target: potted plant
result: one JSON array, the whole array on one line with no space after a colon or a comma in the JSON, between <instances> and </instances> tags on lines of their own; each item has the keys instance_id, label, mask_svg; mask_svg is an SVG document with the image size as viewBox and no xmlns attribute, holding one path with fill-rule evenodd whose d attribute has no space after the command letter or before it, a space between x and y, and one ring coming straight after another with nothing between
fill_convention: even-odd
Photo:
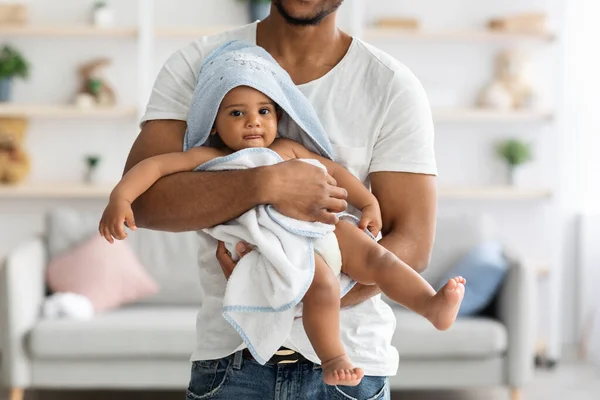
<instances>
[{"instance_id":1,"label":"potted plant","mask_svg":"<svg viewBox=\"0 0 600 400\"><path fill-rule=\"evenodd\" d=\"M508 139L498 143L496 150L499 156L506 162L508 169L508 182L511 186L515 184L515 174L518 167L532 160L532 153L530 144L517 139Z\"/></svg>"},{"instance_id":2,"label":"potted plant","mask_svg":"<svg viewBox=\"0 0 600 400\"><path fill-rule=\"evenodd\" d=\"M84 176L84 183L91 184L96 183L97 178L96 175L98 166L100 162L100 156L98 155L91 154L85 156L85 160L86 168Z\"/></svg>"},{"instance_id":3,"label":"potted plant","mask_svg":"<svg viewBox=\"0 0 600 400\"><path fill-rule=\"evenodd\" d=\"M9 100L11 96L13 77L19 77L25 79L29 76L29 65L20 52L10 46L4 46L0 52L0 102L5 102Z\"/></svg>"},{"instance_id":4,"label":"potted plant","mask_svg":"<svg viewBox=\"0 0 600 400\"><path fill-rule=\"evenodd\" d=\"M251 22L264 19L269 15L271 6L271 0L239 0L248 3L249 17L250 15Z\"/></svg>"},{"instance_id":5,"label":"potted plant","mask_svg":"<svg viewBox=\"0 0 600 400\"><path fill-rule=\"evenodd\" d=\"M105 0L99 0L94 3L92 10L92 21L94 26L102 28L107 27L114 25L114 13L112 9Z\"/></svg>"}]
</instances>

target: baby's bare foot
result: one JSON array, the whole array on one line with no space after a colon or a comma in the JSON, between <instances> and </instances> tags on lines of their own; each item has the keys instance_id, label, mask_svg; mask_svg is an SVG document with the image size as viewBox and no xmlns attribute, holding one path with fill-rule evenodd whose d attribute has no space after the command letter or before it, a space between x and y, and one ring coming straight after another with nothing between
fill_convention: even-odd
<instances>
[{"instance_id":1,"label":"baby's bare foot","mask_svg":"<svg viewBox=\"0 0 600 400\"><path fill-rule=\"evenodd\" d=\"M427 306L428 309L425 315L428 320L439 330L446 330L450 328L456 319L460 306L464 296L466 280L462 277L457 277L449 280L445 286L439 290L437 294L430 299Z\"/></svg>"},{"instance_id":2,"label":"baby's bare foot","mask_svg":"<svg viewBox=\"0 0 600 400\"><path fill-rule=\"evenodd\" d=\"M352 386L357 386L360 382L364 374L363 370L360 368L354 368L348 356L345 354L322 363L323 377L325 383L329 385Z\"/></svg>"}]
</instances>

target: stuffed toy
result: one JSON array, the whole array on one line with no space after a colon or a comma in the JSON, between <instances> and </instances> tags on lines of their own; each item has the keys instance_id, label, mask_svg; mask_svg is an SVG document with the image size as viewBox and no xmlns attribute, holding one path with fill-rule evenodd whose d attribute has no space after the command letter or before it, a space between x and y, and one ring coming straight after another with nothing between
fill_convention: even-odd
<instances>
[{"instance_id":1,"label":"stuffed toy","mask_svg":"<svg viewBox=\"0 0 600 400\"><path fill-rule=\"evenodd\" d=\"M86 63L79 68L79 73L81 82L81 86L75 100L76 103L79 107L86 108L97 106L113 106L116 102L115 92L107 82L103 74L104 69L110 64L110 60L103 58L99 58Z\"/></svg>"},{"instance_id":2,"label":"stuffed toy","mask_svg":"<svg viewBox=\"0 0 600 400\"><path fill-rule=\"evenodd\" d=\"M492 81L482 90L478 103L482 107L505 110L516 109L532 108L534 101L534 93L528 78L529 59L525 54L515 51L506 50L498 54L496 61L496 74Z\"/></svg>"},{"instance_id":3,"label":"stuffed toy","mask_svg":"<svg viewBox=\"0 0 600 400\"><path fill-rule=\"evenodd\" d=\"M28 124L26 119L18 118L0 118L0 184L14 184L22 182L30 172L31 166L29 157L24 149L24 139Z\"/></svg>"}]
</instances>

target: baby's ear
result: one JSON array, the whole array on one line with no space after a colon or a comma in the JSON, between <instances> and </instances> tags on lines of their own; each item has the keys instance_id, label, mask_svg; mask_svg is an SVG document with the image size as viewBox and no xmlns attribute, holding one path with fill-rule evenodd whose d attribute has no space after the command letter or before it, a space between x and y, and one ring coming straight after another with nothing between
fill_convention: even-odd
<instances>
[{"instance_id":1,"label":"baby's ear","mask_svg":"<svg viewBox=\"0 0 600 400\"><path fill-rule=\"evenodd\" d=\"M215 126L213 126L210 132L210 134L211 136L217 134L217 131Z\"/></svg>"}]
</instances>

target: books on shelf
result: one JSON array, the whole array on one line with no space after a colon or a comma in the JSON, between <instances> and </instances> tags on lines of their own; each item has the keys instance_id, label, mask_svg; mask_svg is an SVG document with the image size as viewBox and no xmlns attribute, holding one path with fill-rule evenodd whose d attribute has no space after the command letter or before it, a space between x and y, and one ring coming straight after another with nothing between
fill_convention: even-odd
<instances>
[{"instance_id":1,"label":"books on shelf","mask_svg":"<svg viewBox=\"0 0 600 400\"><path fill-rule=\"evenodd\" d=\"M425 41L446 41L489 42L520 41L527 40L545 41L552 42L555 38L555 34L548 32L522 32L491 30L456 30L432 31L417 29L409 29L386 26L384 27L372 27L365 30L365 38L368 40L381 39L385 39Z\"/></svg>"}]
</instances>

